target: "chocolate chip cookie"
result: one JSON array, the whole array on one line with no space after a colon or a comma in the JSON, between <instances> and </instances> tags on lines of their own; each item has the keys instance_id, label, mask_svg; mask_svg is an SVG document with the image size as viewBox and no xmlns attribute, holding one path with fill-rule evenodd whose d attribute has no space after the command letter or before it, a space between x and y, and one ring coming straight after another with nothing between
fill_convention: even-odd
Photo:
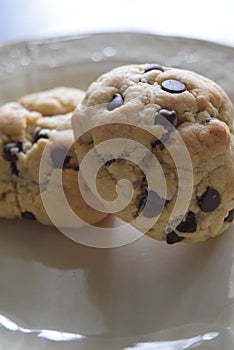
<instances>
[{"instance_id":1,"label":"chocolate chip cookie","mask_svg":"<svg viewBox=\"0 0 234 350\"><path fill-rule=\"evenodd\" d=\"M51 217L48 213L45 203L53 210L53 217L58 225L72 227L73 223L69 219L60 200L63 192L72 212L85 222L80 221L81 227L86 222L90 224L96 223L104 218L106 214L94 210L88 206L81 196L77 180L79 165L74 151L73 140L73 133L71 129L71 113L84 96L84 91L65 87L60 87L52 90L31 94L21 98L16 102L11 102L0 107L0 217L12 219L20 218L28 220L36 220L44 224L51 225ZM46 149L48 156L43 156ZM61 184L59 178L62 178Z\"/></svg>"},{"instance_id":2,"label":"chocolate chip cookie","mask_svg":"<svg viewBox=\"0 0 234 350\"><path fill-rule=\"evenodd\" d=\"M218 235L226 229L234 219L234 162L233 105L223 89L211 80L193 72L163 66L156 64L143 64L119 67L99 77L88 89L85 97L73 114L72 125L76 139L76 149L81 166L90 150L94 149L93 161L89 165L89 174L96 173L97 192L107 209L118 199L120 204L114 215L130 223L144 233L154 238L171 244L179 242L199 242ZM128 185L120 186L122 179L128 180ZM99 170L93 167L99 163Z\"/></svg>"}]
</instances>

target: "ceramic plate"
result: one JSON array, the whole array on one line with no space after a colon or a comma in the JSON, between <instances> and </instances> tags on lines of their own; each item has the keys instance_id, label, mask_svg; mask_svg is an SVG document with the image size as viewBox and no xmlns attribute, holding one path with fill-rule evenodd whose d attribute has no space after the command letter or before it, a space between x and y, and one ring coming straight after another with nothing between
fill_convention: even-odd
<instances>
[{"instance_id":1,"label":"ceramic plate","mask_svg":"<svg viewBox=\"0 0 234 350\"><path fill-rule=\"evenodd\" d=\"M180 244L171 247L144 236L125 246L109 249L98 249L78 244L66 237L54 228L42 226L36 223L0 220L0 350L40 350L65 349L104 350L157 349L168 350L197 349L208 350L232 349L234 340L234 227L229 228L222 236L206 242L192 245ZM190 69L210 77L224 87L234 102L234 48L189 39L126 33L109 33L21 43L0 47L0 103L15 99L23 94L62 85L72 86L86 89L89 83L102 73L118 65L132 63L155 62ZM131 233L131 227L127 226L127 232Z\"/></svg>"}]
</instances>

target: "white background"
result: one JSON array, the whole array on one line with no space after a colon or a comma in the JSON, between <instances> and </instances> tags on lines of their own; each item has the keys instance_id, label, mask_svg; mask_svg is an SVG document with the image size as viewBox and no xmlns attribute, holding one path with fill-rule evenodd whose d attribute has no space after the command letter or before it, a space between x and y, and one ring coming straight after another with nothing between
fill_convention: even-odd
<instances>
[{"instance_id":1,"label":"white background","mask_svg":"<svg viewBox=\"0 0 234 350\"><path fill-rule=\"evenodd\" d=\"M85 0L80 1L72 0L0 0L0 43L18 40L59 35L79 34L88 32L119 31L140 31L151 33L186 36L210 40L232 45L234 46L234 0L198 0L194 1L186 0L164 0L160 1L156 0L99 0L95 1Z\"/></svg>"}]
</instances>

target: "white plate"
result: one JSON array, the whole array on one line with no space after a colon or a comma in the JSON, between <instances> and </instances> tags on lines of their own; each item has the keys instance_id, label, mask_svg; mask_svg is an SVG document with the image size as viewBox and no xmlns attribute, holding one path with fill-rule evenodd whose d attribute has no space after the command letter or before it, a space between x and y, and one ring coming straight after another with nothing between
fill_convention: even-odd
<instances>
[{"instance_id":1,"label":"white plate","mask_svg":"<svg viewBox=\"0 0 234 350\"><path fill-rule=\"evenodd\" d=\"M220 237L206 242L193 245L180 244L171 246L143 237L132 243L122 247L110 249L96 249L80 245L70 240L53 228L29 222L17 222L0 220L0 350L16 349L20 350L85 349L91 350L150 349L178 350L194 348L199 349L232 349L234 341L234 231L233 227ZM135 62L153 62L187 68L206 75L220 83L234 100L233 74L234 70L234 49L205 42L186 39L139 34L121 33L111 33L36 42L18 43L0 48L0 103L19 97L22 94L61 85L73 86L85 89L91 81L103 72L117 65Z\"/></svg>"}]
</instances>

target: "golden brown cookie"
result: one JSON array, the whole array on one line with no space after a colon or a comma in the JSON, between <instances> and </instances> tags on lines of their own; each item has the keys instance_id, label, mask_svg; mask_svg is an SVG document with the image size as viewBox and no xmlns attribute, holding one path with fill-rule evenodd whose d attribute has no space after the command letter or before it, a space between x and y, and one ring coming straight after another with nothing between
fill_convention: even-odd
<instances>
[{"instance_id":1,"label":"golden brown cookie","mask_svg":"<svg viewBox=\"0 0 234 350\"><path fill-rule=\"evenodd\" d=\"M73 145L73 133L71 129L71 113L84 96L84 91L65 87L60 87L52 90L35 93L20 98L18 102L7 103L0 108L0 218L21 218L35 220L48 225L52 224L49 210L53 210L52 217L56 224L60 226L73 227L74 221L70 221L64 207L62 194L63 192L71 212L81 218L84 222L75 223L75 226L82 226L86 223L95 224L104 218L106 214L96 211L89 207L83 199L79 190L78 181L79 166Z\"/></svg>"},{"instance_id":2,"label":"golden brown cookie","mask_svg":"<svg viewBox=\"0 0 234 350\"><path fill-rule=\"evenodd\" d=\"M89 88L84 99L73 114L72 125L75 132L77 153L80 163L91 149L95 148L96 156L102 165L97 173L97 188L103 199L110 202L115 200L118 194L123 201L128 197L129 203L115 214L148 235L171 244L181 241L190 242L197 242L216 236L225 230L233 220L234 196L234 151L233 120L233 105L222 88L212 81L193 72L151 64L142 64L119 67L101 76ZM122 178L131 181L133 193L126 186L119 189L116 186ZM107 208L109 204L103 201Z\"/></svg>"}]
</instances>

